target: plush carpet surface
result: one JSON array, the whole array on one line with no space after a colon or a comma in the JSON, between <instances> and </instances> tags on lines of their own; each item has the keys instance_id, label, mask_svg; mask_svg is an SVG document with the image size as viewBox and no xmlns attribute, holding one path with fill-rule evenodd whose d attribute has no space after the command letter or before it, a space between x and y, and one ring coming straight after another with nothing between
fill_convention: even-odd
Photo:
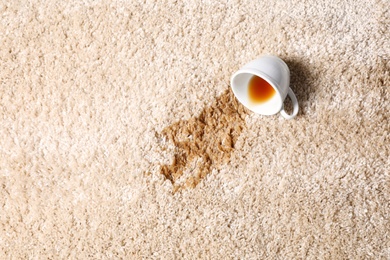
<instances>
[{"instance_id":1,"label":"plush carpet surface","mask_svg":"<svg viewBox=\"0 0 390 260\"><path fill-rule=\"evenodd\" d=\"M235 0L231 1L122 0L114 1L15 1L2 1L0 10L0 259L349 259L390 259L390 59L390 13L388 0L314 1L310 0L264 1ZM265 53L277 55L286 61L291 71L291 87L299 99L300 112L294 120L285 120L280 115L259 116L242 107L233 96L229 84L231 75L243 65Z\"/></svg>"}]
</instances>

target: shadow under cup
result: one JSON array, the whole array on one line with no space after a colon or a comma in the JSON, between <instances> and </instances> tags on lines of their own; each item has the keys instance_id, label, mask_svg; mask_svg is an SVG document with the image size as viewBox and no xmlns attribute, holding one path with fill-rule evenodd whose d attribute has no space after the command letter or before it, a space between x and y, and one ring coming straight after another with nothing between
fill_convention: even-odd
<instances>
[{"instance_id":1,"label":"shadow under cup","mask_svg":"<svg viewBox=\"0 0 390 260\"><path fill-rule=\"evenodd\" d=\"M240 102L246 107L252 111L259 114L266 115L273 115L279 112L282 108L283 103L282 100L281 95L278 89L271 81L267 79L268 77L259 72L246 72L240 71L233 76L232 83L232 89L235 95ZM259 103L257 102L253 102L250 98L249 88L249 84L251 80L254 76L260 77L268 83L275 90L275 94L268 100L264 102Z\"/></svg>"}]
</instances>

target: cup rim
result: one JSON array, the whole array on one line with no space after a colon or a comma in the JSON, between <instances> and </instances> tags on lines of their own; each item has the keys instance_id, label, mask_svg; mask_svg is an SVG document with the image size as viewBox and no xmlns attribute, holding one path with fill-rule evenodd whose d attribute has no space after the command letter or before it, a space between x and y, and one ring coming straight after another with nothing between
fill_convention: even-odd
<instances>
[{"instance_id":1,"label":"cup rim","mask_svg":"<svg viewBox=\"0 0 390 260\"><path fill-rule=\"evenodd\" d=\"M277 85L273 83L275 80L270 76L258 70L250 68L244 68L239 70L235 73L232 75L230 84L234 95L242 105L243 105L250 110L257 114L266 115L272 115L276 114L282 109L283 105L281 94L279 90ZM277 93L277 97L279 100L281 104L275 112L267 114L259 113L243 102L242 101L237 95L235 90L235 86L233 84L234 78L239 75L244 73L251 74L259 77L267 81L274 89Z\"/></svg>"}]
</instances>

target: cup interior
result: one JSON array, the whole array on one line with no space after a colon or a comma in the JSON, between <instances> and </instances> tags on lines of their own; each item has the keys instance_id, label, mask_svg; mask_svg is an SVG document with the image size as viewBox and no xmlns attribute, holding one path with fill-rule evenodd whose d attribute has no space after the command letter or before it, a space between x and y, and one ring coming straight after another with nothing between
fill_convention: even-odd
<instances>
[{"instance_id":1,"label":"cup interior","mask_svg":"<svg viewBox=\"0 0 390 260\"><path fill-rule=\"evenodd\" d=\"M239 71L232 77L231 84L233 92L238 100L246 107L256 113L266 115L271 115L275 114L279 112L282 106L282 99L280 93L278 89L272 80L265 75L258 73L251 72ZM249 95L249 82L253 76L257 76L267 81L274 89L276 93L272 98L265 102L259 103L255 103L250 100Z\"/></svg>"}]
</instances>

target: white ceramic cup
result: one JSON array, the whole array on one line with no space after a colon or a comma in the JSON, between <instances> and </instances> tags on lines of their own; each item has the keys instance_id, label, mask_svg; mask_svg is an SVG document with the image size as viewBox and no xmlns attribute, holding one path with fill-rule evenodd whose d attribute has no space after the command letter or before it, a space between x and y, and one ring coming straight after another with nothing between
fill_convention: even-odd
<instances>
[{"instance_id":1,"label":"white ceramic cup","mask_svg":"<svg viewBox=\"0 0 390 260\"><path fill-rule=\"evenodd\" d=\"M283 117L287 119L293 119L298 113L299 109L298 102L295 95L289 86L290 80L290 72L286 63L281 59L275 56L269 55L265 55L250 62L244 66L231 77L231 86L234 94L239 101L246 107L257 114L266 115L273 115L280 112ZM254 103L250 101L248 89L249 81L254 75L266 80L274 89L277 93L269 100L262 103ZM285 112L283 103L287 95L291 98L293 105L293 111L290 115Z\"/></svg>"}]
</instances>

